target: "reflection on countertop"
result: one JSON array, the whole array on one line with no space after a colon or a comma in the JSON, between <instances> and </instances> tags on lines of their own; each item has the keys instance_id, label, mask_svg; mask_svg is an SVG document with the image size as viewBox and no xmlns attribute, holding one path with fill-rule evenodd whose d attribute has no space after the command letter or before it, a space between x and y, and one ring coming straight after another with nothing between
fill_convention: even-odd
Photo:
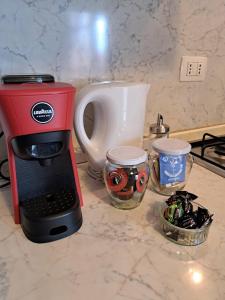
<instances>
[{"instance_id":1,"label":"reflection on countertop","mask_svg":"<svg viewBox=\"0 0 225 300\"><path fill-rule=\"evenodd\" d=\"M167 240L159 231L157 204L167 198L147 190L141 206L128 212L116 209L110 205L107 193L102 183L96 182L87 175L87 165L82 163L79 167L80 181L85 203L83 210L84 224L79 232L67 238L47 244L35 244L26 239L20 227L14 224L10 209L10 191L6 189L1 191L0 208L0 299L63 299L94 299L117 300L133 299L137 300L156 299L223 299L225 292L224 282L225 274L225 238L224 234L225 224L224 214L225 210L224 197L225 190L224 179L197 165L194 166L186 189L198 195L200 202L214 212L214 221L210 230L208 240L199 246L186 247L175 244Z\"/></svg>"}]
</instances>

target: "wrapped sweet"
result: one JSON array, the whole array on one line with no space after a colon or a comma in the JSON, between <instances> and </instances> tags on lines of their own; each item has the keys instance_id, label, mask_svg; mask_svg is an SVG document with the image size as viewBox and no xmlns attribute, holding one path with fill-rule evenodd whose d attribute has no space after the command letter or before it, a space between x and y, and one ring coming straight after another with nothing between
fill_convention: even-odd
<instances>
[{"instance_id":1,"label":"wrapped sweet","mask_svg":"<svg viewBox=\"0 0 225 300\"><path fill-rule=\"evenodd\" d=\"M199 198L193 194L186 191L177 191L176 194L172 195L166 202L161 204L160 215L160 222L162 230L165 236L170 240L178 244L188 246L198 245L206 241L208 234L213 215L209 213L208 209L193 200Z\"/></svg>"},{"instance_id":2,"label":"wrapped sweet","mask_svg":"<svg viewBox=\"0 0 225 300\"><path fill-rule=\"evenodd\" d=\"M170 223L182 228L191 229L201 228L202 226L209 225L212 221L212 215L210 215L207 209L202 207L198 206L197 210L193 211L193 205L191 202L197 198L197 196L193 194L186 191L177 191L176 194L172 195L166 202L168 206L165 210L164 216Z\"/></svg>"}]
</instances>

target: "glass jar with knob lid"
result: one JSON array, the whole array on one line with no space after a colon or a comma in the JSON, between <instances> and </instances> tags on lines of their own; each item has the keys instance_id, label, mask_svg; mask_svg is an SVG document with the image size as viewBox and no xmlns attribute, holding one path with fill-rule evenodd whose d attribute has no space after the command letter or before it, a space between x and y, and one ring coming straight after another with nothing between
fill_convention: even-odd
<instances>
[{"instance_id":1,"label":"glass jar with knob lid","mask_svg":"<svg viewBox=\"0 0 225 300\"><path fill-rule=\"evenodd\" d=\"M153 151L150 156L149 162L150 168L150 186L152 190L164 195L170 195L174 194L177 190L181 190L185 185L190 174L193 163L193 159L191 153L190 155L191 145L187 142L182 140L171 138L161 139L156 140L152 143L152 147Z\"/></svg>"},{"instance_id":2,"label":"glass jar with knob lid","mask_svg":"<svg viewBox=\"0 0 225 300\"><path fill-rule=\"evenodd\" d=\"M140 205L146 189L148 183L149 177L149 169L147 152L140 148L132 146L119 146L108 151L106 156L107 158L105 165L104 172L104 179L107 190L111 198L111 203L114 207L122 209L131 209L136 207Z\"/></svg>"}]
</instances>

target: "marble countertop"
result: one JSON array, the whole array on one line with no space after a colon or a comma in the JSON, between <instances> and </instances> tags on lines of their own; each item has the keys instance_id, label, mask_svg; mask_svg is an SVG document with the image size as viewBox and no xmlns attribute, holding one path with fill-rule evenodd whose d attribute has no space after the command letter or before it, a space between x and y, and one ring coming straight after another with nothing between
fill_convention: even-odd
<instances>
[{"instance_id":1,"label":"marble countertop","mask_svg":"<svg viewBox=\"0 0 225 300\"><path fill-rule=\"evenodd\" d=\"M35 244L26 239L19 225L15 225L11 216L10 205L10 190L6 189L0 192L0 300L6 300L75 299L84 300L95 299L114 300L183 299L225 299L225 204L224 200L225 188L224 179L199 166L194 165L186 190L197 194L200 202L214 212L214 219L206 242L198 246L187 247L177 245L167 240L158 230L158 219L155 210L155 204L167 198L147 190L141 206L133 210L127 211L118 210L109 204L109 198L103 185L91 179L86 172L86 164L79 166L79 172L85 205L82 210L84 221L83 225L79 232L67 238L47 244Z\"/></svg>"}]
</instances>

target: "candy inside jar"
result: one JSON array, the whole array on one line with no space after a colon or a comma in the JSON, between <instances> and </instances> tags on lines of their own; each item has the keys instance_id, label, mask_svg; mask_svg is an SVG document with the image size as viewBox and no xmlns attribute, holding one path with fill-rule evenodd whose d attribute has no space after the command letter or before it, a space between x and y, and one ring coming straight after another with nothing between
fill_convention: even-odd
<instances>
[{"instance_id":1,"label":"candy inside jar","mask_svg":"<svg viewBox=\"0 0 225 300\"><path fill-rule=\"evenodd\" d=\"M107 153L107 159L104 170L104 179L107 189L112 201L111 200L112 205L118 208L123 209L129 209L137 207L140 204L145 192L148 183L149 175L149 167L147 163L147 153L143 149L131 146L122 146L109 150Z\"/></svg>"}]
</instances>

